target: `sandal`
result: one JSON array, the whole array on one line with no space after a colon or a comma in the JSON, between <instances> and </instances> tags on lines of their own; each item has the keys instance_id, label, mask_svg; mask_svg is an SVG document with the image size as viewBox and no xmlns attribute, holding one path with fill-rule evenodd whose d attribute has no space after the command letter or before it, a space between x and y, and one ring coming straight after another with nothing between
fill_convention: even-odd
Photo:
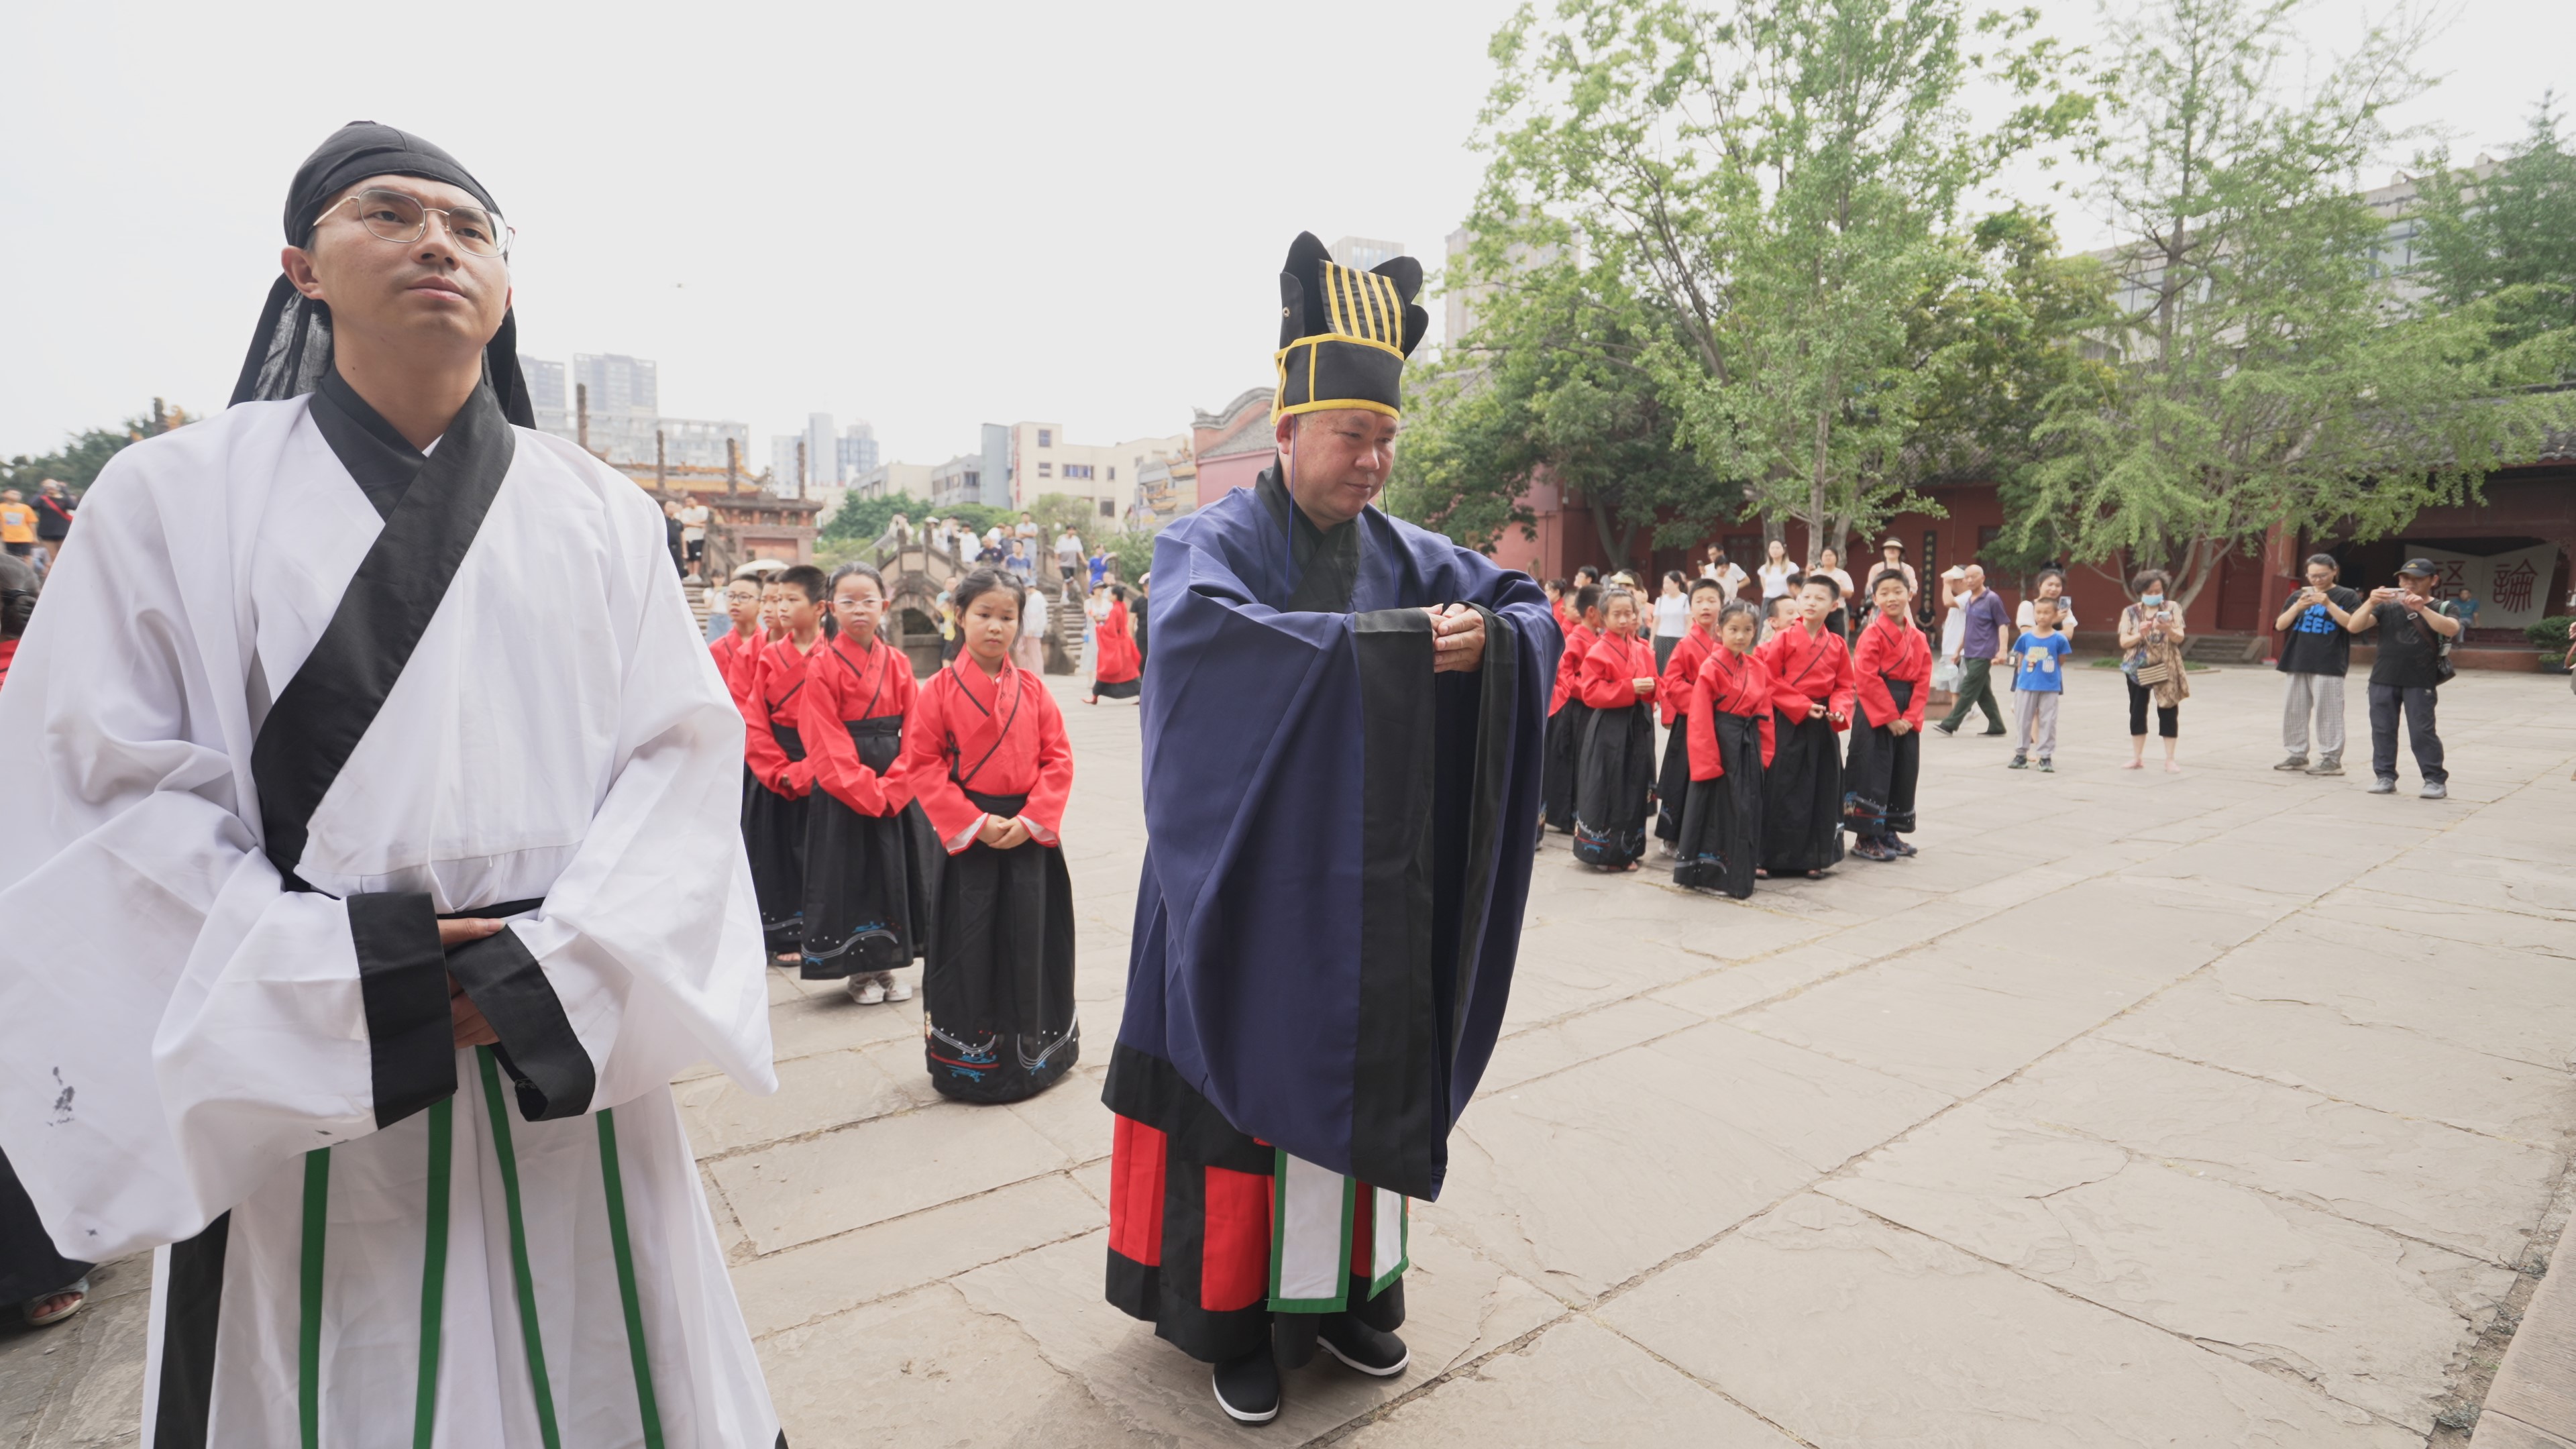
<instances>
[{"instance_id":1,"label":"sandal","mask_svg":"<svg viewBox=\"0 0 2576 1449\"><path fill-rule=\"evenodd\" d=\"M22 1306L24 1321L29 1327L43 1327L58 1323L78 1313L85 1305L90 1282L85 1275L72 1284L48 1294L26 1301ZM50 1312L40 1311L41 1305L66 1300L70 1300Z\"/></svg>"}]
</instances>

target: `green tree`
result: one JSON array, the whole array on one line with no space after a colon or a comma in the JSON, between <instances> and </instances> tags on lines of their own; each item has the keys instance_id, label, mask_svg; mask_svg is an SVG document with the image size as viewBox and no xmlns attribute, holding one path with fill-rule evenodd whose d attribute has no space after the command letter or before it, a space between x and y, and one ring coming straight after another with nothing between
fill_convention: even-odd
<instances>
[{"instance_id":1,"label":"green tree","mask_svg":"<svg viewBox=\"0 0 2576 1449\"><path fill-rule=\"evenodd\" d=\"M193 419L184 409L174 408L155 398L150 413L128 418L113 428L91 428L71 435L64 446L46 455L18 455L0 465L0 488L16 489L30 496L48 478L64 482L75 497L86 491L110 458L133 442L182 426Z\"/></svg>"},{"instance_id":2,"label":"green tree","mask_svg":"<svg viewBox=\"0 0 2576 1449\"><path fill-rule=\"evenodd\" d=\"M2030 505L2011 535L2026 542L2044 527L2064 528L2078 558L2168 565L2184 602L2196 597L2229 552L2251 553L2271 528L2377 537L2401 527L2423 507L2466 499L2491 468L2531 455L2567 400L2511 391L2548 373L2534 347L2499 346L2492 301L2404 315L2371 260L2385 225L2359 194L2359 168L2394 140L2386 112L2424 87L2407 62L2421 36L2375 29L2304 92L2288 93L2277 75L2291 60L2287 24L2295 0L2155 0L2138 17L2113 21L2099 200L2123 229L2110 342L2119 364L2108 402L2089 381L2054 394L2036 434L2051 456L2030 471Z\"/></svg>"},{"instance_id":3,"label":"green tree","mask_svg":"<svg viewBox=\"0 0 2576 1449\"><path fill-rule=\"evenodd\" d=\"M2456 307L2494 298L2503 341L2520 342L2576 329L2576 156L2561 143L2554 95L2544 94L2523 140L2485 178L2452 166L2446 152L2435 152L2419 177L2417 259L2412 275L2440 305Z\"/></svg>"},{"instance_id":4,"label":"green tree","mask_svg":"<svg viewBox=\"0 0 2576 1449\"><path fill-rule=\"evenodd\" d=\"M1532 256L1524 232L1521 250L1489 258L1501 278L1480 296L1477 327L1409 397L1406 430L1387 493L1391 509L1470 546L1489 548L1510 528L1533 525L1527 487L1541 475L1563 489L1569 505L1586 508L1613 567L1643 560L1643 545L1688 541L1721 515L1725 501L1708 470L1682 445L1654 377L1639 361L1658 333L1616 266L1581 265L1561 241Z\"/></svg>"},{"instance_id":5,"label":"green tree","mask_svg":"<svg viewBox=\"0 0 2576 1449\"><path fill-rule=\"evenodd\" d=\"M1500 73L1484 115L1489 166L1475 221L1488 263L1534 228L1564 228L1575 246L1631 285L1656 335L1639 356L1678 435L1704 466L1701 511L1800 519L1820 543L1873 524L1906 501L1910 452L1933 389L1912 323L1926 300L1965 282L1950 232L1961 194L2038 139L2063 134L2086 114L2083 96L2051 93L2062 59L2045 43L2023 44L2032 16L1990 17L1971 26L1956 0L1732 0L1705 11L1676 0L1560 0L1547 24L1526 6L1492 43ZM2019 92L2018 108L1998 125L1973 129L1958 100L1968 75L1983 67ZM1994 51L1980 58L1966 49L1981 34Z\"/></svg>"},{"instance_id":6,"label":"green tree","mask_svg":"<svg viewBox=\"0 0 2576 1449\"><path fill-rule=\"evenodd\" d=\"M924 526L933 513L932 504L907 494L865 497L845 497L818 532L818 541L848 544L871 543L883 534L896 514L902 514L918 528Z\"/></svg>"}]
</instances>

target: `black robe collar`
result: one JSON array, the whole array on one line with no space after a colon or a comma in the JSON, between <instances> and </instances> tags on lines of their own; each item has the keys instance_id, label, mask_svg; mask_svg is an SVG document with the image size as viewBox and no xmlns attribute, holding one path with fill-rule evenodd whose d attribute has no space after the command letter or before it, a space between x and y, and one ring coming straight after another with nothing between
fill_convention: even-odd
<instances>
[{"instance_id":1,"label":"black robe collar","mask_svg":"<svg viewBox=\"0 0 2576 1449\"><path fill-rule=\"evenodd\" d=\"M1276 461L1257 478L1254 490L1276 524L1289 534L1291 563L1297 577L1294 593L1284 608L1292 612L1349 612L1352 605L1360 566L1362 532L1355 519L1325 532L1294 505Z\"/></svg>"},{"instance_id":2,"label":"black robe collar","mask_svg":"<svg viewBox=\"0 0 2576 1449\"><path fill-rule=\"evenodd\" d=\"M427 461L427 455L415 448L341 377L336 368L329 368L318 379L311 406L313 421L334 453L383 519L390 520L402 497Z\"/></svg>"}]
</instances>

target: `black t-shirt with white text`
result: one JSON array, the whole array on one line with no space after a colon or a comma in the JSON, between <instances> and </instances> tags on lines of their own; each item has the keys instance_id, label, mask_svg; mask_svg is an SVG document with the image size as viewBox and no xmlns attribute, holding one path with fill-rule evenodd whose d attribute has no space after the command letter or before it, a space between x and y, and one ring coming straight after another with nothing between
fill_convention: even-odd
<instances>
[{"instance_id":1,"label":"black t-shirt with white text","mask_svg":"<svg viewBox=\"0 0 2576 1449\"><path fill-rule=\"evenodd\" d=\"M2438 648L2443 641L2435 631L2396 601L2375 605L2377 655L2370 674L2370 684L2408 688L2437 688L2442 682L2437 669Z\"/></svg>"},{"instance_id":2,"label":"black t-shirt with white text","mask_svg":"<svg viewBox=\"0 0 2576 1449\"><path fill-rule=\"evenodd\" d=\"M2352 634L2324 605L2311 605L2301 612L2284 636L2278 667L2279 671L2341 677L2348 673ZM2361 603L2361 594L2343 586L2329 586L2326 592L2335 605L2348 613ZM2288 610L2305 593L2304 589L2286 599L2283 608Z\"/></svg>"}]
</instances>

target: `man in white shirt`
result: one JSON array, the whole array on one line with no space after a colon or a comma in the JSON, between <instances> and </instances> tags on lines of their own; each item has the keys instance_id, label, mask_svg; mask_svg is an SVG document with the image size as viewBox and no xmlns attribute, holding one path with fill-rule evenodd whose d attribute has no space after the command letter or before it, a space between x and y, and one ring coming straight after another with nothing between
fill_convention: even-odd
<instances>
[{"instance_id":1,"label":"man in white shirt","mask_svg":"<svg viewBox=\"0 0 2576 1449\"><path fill-rule=\"evenodd\" d=\"M704 545L711 514L710 509L693 495L677 514L681 525L686 578L690 582L701 582Z\"/></svg>"}]
</instances>

